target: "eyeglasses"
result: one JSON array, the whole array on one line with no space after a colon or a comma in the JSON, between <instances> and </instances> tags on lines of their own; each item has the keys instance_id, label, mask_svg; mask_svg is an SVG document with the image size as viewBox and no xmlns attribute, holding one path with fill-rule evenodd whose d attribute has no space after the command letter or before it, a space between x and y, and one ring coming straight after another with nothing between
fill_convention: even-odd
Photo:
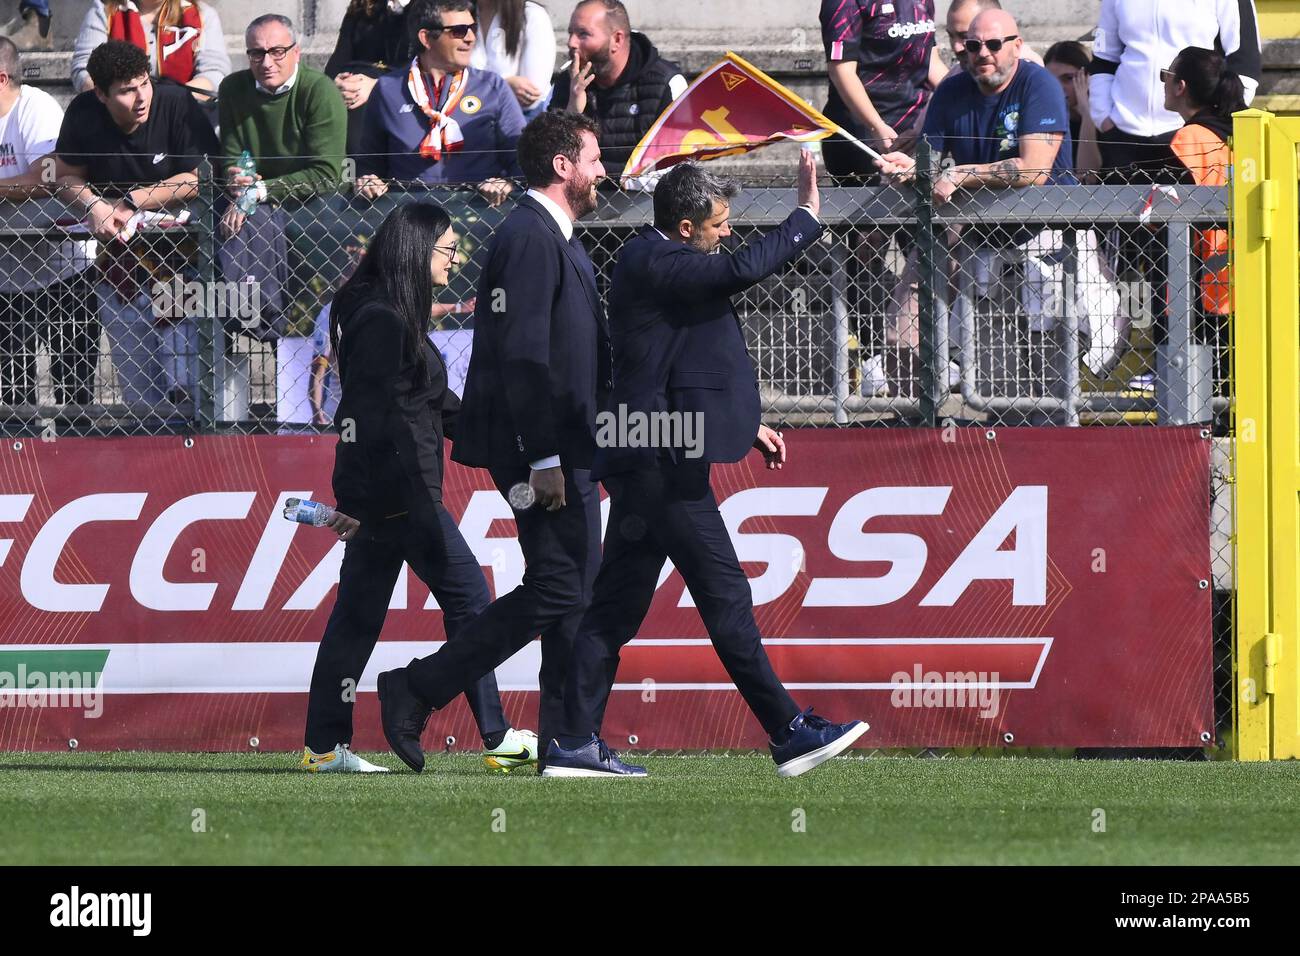
<instances>
[{"instance_id":1,"label":"eyeglasses","mask_svg":"<svg viewBox=\"0 0 1300 956\"><path fill-rule=\"evenodd\" d=\"M450 260L455 260L458 252L459 240L448 246L438 245L435 244L434 249L445 252Z\"/></svg>"},{"instance_id":2,"label":"eyeglasses","mask_svg":"<svg viewBox=\"0 0 1300 956\"><path fill-rule=\"evenodd\" d=\"M429 29L431 33L447 32L457 40L463 39L471 32L477 34L478 30L478 25L476 21L471 23L446 26L436 29Z\"/></svg>"},{"instance_id":3,"label":"eyeglasses","mask_svg":"<svg viewBox=\"0 0 1300 956\"><path fill-rule=\"evenodd\" d=\"M1162 82L1169 82L1177 80L1176 74L1171 69L1160 69L1159 75Z\"/></svg>"},{"instance_id":4,"label":"eyeglasses","mask_svg":"<svg viewBox=\"0 0 1300 956\"><path fill-rule=\"evenodd\" d=\"M261 49L255 48L246 50L247 57L250 62L260 62L268 56L274 61L278 62L283 60L288 54L297 44L295 43L288 46L278 46L266 49Z\"/></svg>"},{"instance_id":5,"label":"eyeglasses","mask_svg":"<svg viewBox=\"0 0 1300 956\"><path fill-rule=\"evenodd\" d=\"M965 39L963 45L966 52L971 55L978 55L982 47L986 47L991 54L997 54L1002 48L1004 44L1020 38L1017 34L999 39L995 38L984 41L976 39Z\"/></svg>"}]
</instances>

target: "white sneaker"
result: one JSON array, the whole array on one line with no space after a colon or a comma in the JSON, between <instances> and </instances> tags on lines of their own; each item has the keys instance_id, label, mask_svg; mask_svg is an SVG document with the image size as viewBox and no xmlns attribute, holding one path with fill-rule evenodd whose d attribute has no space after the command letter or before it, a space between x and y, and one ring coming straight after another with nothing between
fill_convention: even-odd
<instances>
[{"instance_id":1,"label":"white sneaker","mask_svg":"<svg viewBox=\"0 0 1300 956\"><path fill-rule=\"evenodd\" d=\"M349 745L338 744L332 751L320 755L305 746L301 766L312 773L331 772L376 773L389 772L389 768L373 764L361 758L352 752Z\"/></svg>"},{"instance_id":2,"label":"white sneaker","mask_svg":"<svg viewBox=\"0 0 1300 956\"><path fill-rule=\"evenodd\" d=\"M486 766L494 773L508 773L517 767L536 766L538 759L538 738L533 731L510 728L507 732L500 745L492 749L485 749L483 759Z\"/></svg>"},{"instance_id":3,"label":"white sneaker","mask_svg":"<svg viewBox=\"0 0 1300 956\"><path fill-rule=\"evenodd\" d=\"M860 370L861 374L860 394L865 397L874 397L887 396L889 392L889 383L885 368L884 357L879 354L875 354L861 362Z\"/></svg>"}]
</instances>

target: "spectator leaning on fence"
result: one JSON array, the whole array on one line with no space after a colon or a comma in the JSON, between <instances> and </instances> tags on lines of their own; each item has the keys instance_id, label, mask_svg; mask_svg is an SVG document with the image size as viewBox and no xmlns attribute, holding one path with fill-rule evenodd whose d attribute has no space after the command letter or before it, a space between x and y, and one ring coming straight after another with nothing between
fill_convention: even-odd
<instances>
[{"instance_id":1,"label":"spectator leaning on fence","mask_svg":"<svg viewBox=\"0 0 1300 956\"><path fill-rule=\"evenodd\" d=\"M221 21L215 8L204 2L193 3L187 0L94 0L84 18L76 40L71 67L72 86L76 91L88 91L94 86L86 67L91 51L109 39L126 40L147 52L152 77L168 79L203 90L215 91L231 68ZM211 99L201 93L194 93L196 99L205 104Z\"/></svg>"},{"instance_id":2,"label":"spectator leaning on fence","mask_svg":"<svg viewBox=\"0 0 1300 956\"><path fill-rule=\"evenodd\" d=\"M571 57L568 74L558 79L554 86L550 108L584 114L598 122L602 161L615 181L631 153L661 113L689 85L676 64L662 58L645 34L632 31L626 7L618 0L584 0L575 7L569 23L568 49Z\"/></svg>"},{"instance_id":3,"label":"spectator leaning on fence","mask_svg":"<svg viewBox=\"0 0 1300 956\"><path fill-rule=\"evenodd\" d=\"M543 5L532 0L478 0L477 11L481 32L472 54L471 64L474 68L490 70L504 78L514 94L527 119L544 110L549 102L557 48L554 30L549 14Z\"/></svg>"},{"instance_id":4,"label":"spectator leaning on fence","mask_svg":"<svg viewBox=\"0 0 1300 956\"><path fill-rule=\"evenodd\" d=\"M1082 43L1075 41L1059 41L1048 48L1044 56L1044 66L1060 83L1069 110L1073 168L1079 181L1089 180L1100 168L1101 162L1096 130L1090 115L1088 92L1089 88L1088 71L1090 58Z\"/></svg>"},{"instance_id":5,"label":"spectator leaning on fence","mask_svg":"<svg viewBox=\"0 0 1300 956\"><path fill-rule=\"evenodd\" d=\"M38 341L43 341L50 355L50 371L56 404L90 404L99 331L89 273L94 242L15 237L0 238L0 405L37 404L36 359ZM53 184L53 154L64 112L50 94L22 82L19 54L11 40L0 37L0 200L18 201L48 194Z\"/></svg>"},{"instance_id":6,"label":"spectator leaning on fence","mask_svg":"<svg viewBox=\"0 0 1300 956\"><path fill-rule=\"evenodd\" d=\"M333 80L343 98L348 114L347 155L355 157L359 152L366 105L378 79L390 70L410 61L411 41L406 24L407 0L351 0L343 19L334 49L325 67L325 74Z\"/></svg>"},{"instance_id":7,"label":"spectator leaning on fence","mask_svg":"<svg viewBox=\"0 0 1300 956\"><path fill-rule=\"evenodd\" d=\"M289 198L307 199L319 193L337 192L341 182L347 124L345 104L334 84L322 73L300 63L300 51L292 20L273 13L254 18L245 33L250 69L228 75L218 90L222 156L232 163L247 149L257 165L256 181L238 174L237 168L229 167L231 196L239 194L245 186L254 185L259 202L280 202ZM223 216L224 231L234 235L243 225L244 215L233 202Z\"/></svg>"},{"instance_id":8,"label":"spectator leaning on fence","mask_svg":"<svg viewBox=\"0 0 1300 956\"><path fill-rule=\"evenodd\" d=\"M991 10L978 15L967 32L965 72L942 82L931 101L922 135L936 152L952 159L936 175L933 189L935 203L947 202L957 189L1055 184L1070 181L1070 133L1066 103L1059 83L1042 67L1019 60L1018 26L1006 11ZM884 157L882 167L888 173L907 175L914 170L915 160L897 151Z\"/></svg>"},{"instance_id":9,"label":"spectator leaning on fence","mask_svg":"<svg viewBox=\"0 0 1300 956\"><path fill-rule=\"evenodd\" d=\"M1261 54L1255 10L1251 0L1103 0L1093 47L1090 84L1090 110L1099 135L1103 167L1114 169L1131 169L1141 173L1167 164L1169 137L1183 122L1177 113L1165 107L1160 74L1184 47L1219 48L1226 54L1225 67L1241 77L1245 103L1250 103L1261 75Z\"/></svg>"},{"instance_id":10,"label":"spectator leaning on fence","mask_svg":"<svg viewBox=\"0 0 1300 956\"><path fill-rule=\"evenodd\" d=\"M144 51L125 41L110 40L92 52L87 64L95 89L77 95L68 106L56 146L56 172L62 200L84 206L89 230L106 244L101 252L102 279L97 288L100 320L112 344L114 364L126 401L155 403L191 385L194 324L187 318L175 322L155 316L148 294L152 279L125 242L140 213L178 207L197 197L200 161L218 150L214 132L196 101L179 86L153 83Z\"/></svg>"},{"instance_id":11,"label":"spectator leaning on fence","mask_svg":"<svg viewBox=\"0 0 1300 956\"><path fill-rule=\"evenodd\" d=\"M501 204L514 188L506 177L519 175L514 148L524 126L523 114L506 81L495 73L470 67L470 56L477 40L470 0L414 0L407 12L408 24L419 52L406 68L392 71L377 83L367 110L358 170L357 193L373 199L387 191L387 180L474 184L493 206Z\"/></svg>"}]
</instances>

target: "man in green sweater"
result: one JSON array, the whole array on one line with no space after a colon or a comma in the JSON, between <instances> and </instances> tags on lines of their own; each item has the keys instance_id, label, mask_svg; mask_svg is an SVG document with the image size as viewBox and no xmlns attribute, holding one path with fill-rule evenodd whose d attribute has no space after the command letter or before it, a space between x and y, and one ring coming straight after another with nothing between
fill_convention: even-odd
<instances>
[{"instance_id":1,"label":"man in green sweater","mask_svg":"<svg viewBox=\"0 0 1300 956\"><path fill-rule=\"evenodd\" d=\"M339 189L346 146L346 109L333 80L299 62L301 53L292 21L276 13L254 18L245 32L250 69L228 75L219 86L219 113L222 153L233 164L245 149L254 157L258 172L256 178L240 175L236 166L228 169L231 197L238 200L245 187L252 186L259 202L305 199ZM245 216L234 202L222 217L225 234L233 235L242 228Z\"/></svg>"}]
</instances>

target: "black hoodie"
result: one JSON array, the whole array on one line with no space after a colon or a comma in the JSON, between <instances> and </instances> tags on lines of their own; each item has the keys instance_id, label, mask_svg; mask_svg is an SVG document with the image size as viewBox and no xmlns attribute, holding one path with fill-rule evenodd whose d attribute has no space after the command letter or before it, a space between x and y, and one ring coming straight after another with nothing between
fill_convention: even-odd
<instances>
[{"instance_id":1,"label":"black hoodie","mask_svg":"<svg viewBox=\"0 0 1300 956\"><path fill-rule=\"evenodd\" d=\"M593 83L587 88L587 104L584 113L598 123L603 164L610 177L617 178L632 151L662 112L673 100L669 80L682 73L677 64L662 58L650 40L642 33L632 32L628 63L612 88L602 88ZM550 110L563 111L569 102L569 79L567 71L556 76Z\"/></svg>"}]
</instances>

